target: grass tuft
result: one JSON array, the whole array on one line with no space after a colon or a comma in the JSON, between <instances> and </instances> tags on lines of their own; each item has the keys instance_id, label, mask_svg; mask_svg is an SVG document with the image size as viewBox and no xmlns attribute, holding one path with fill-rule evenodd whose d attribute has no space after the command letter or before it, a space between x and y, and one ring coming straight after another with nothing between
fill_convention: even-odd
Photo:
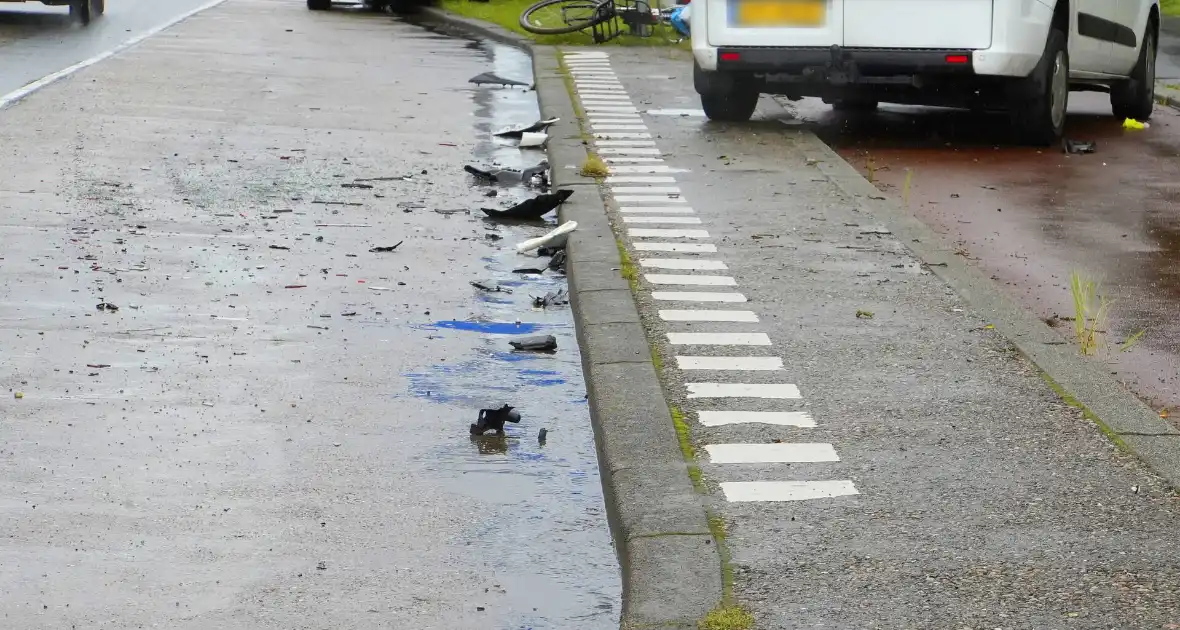
<instances>
[{"instance_id":1,"label":"grass tuft","mask_svg":"<svg viewBox=\"0 0 1180 630\"><path fill-rule=\"evenodd\" d=\"M605 162L597 154L589 153L579 170L579 174L585 177L592 177L598 179L602 179L609 175L609 171Z\"/></svg>"},{"instance_id":2,"label":"grass tuft","mask_svg":"<svg viewBox=\"0 0 1180 630\"><path fill-rule=\"evenodd\" d=\"M1109 310L1109 301L1098 292L1098 284L1075 271L1070 274L1070 288L1074 309L1074 333L1082 354L1088 356L1096 354L1104 344L1104 331Z\"/></svg>"},{"instance_id":3,"label":"grass tuft","mask_svg":"<svg viewBox=\"0 0 1180 630\"><path fill-rule=\"evenodd\" d=\"M739 605L722 605L710 611L700 623L701 630L747 630L753 627L754 618L745 608Z\"/></svg>"},{"instance_id":4,"label":"grass tuft","mask_svg":"<svg viewBox=\"0 0 1180 630\"><path fill-rule=\"evenodd\" d=\"M1175 16L1180 15L1180 0L1161 0L1160 7L1162 14L1168 16Z\"/></svg>"}]
</instances>

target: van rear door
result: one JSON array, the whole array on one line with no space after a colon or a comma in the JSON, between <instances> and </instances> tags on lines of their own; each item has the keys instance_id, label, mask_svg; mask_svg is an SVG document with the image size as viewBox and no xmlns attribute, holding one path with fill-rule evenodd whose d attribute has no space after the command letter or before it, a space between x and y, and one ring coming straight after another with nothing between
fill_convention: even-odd
<instances>
[{"instance_id":1,"label":"van rear door","mask_svg":"<svg viewBox=\"0 0 1180 630\"><path fill-rule=\"evenodd\" d=\"M844 7L847 0L707 0L708 39L711 46L826 47L842 44Z\"/></svg>"},{"instance_id":2,"label":"van rear door","mask_svg":"<svg viewBox=\"0 0 1180 630\"><path fill-rule=\"evenodd\" d=\"M985 49L991 46L993 0L843 0L843 45L847 47L941 49Z\"/></svg>"}]
</instances>

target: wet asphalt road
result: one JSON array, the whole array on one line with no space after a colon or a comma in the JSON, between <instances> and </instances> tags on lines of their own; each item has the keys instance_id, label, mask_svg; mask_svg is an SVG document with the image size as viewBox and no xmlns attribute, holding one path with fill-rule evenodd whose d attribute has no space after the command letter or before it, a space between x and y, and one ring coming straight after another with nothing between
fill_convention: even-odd
<instances>
[{"instance_id":1,"label":"wet asphalt road","mask_svg":"<svg viewBox=\"0 0 1180 630\"><path fill-rule=\"evenodd\" d=\"M1011 290L1009 294L1071 337L1074 311L1069 284L1073 271L1098 282L1111 303L1105 344L1097 354L1134 391L1159 410L1180 408L1180 322L1174 315L1180 307L1180 182L1180 113L1158 105L1149 130L1125 131L1111 115L1107 94L1072 92L1066 137L1097 142L1096 154L1068 156L1059 150L1039 150L1005 143L1009 125L1004 115L980 115L965 111L885 105L875 115L843 116L811 98L787 107L812 124L820 137L888 193L903 197L907 173L911 171L909 204L917 216L958 245L962 254ZM1159 74L1164 81L1180 77L1178 57L1163 55ZM1163 53L1180 54L1180 40L1166 37L1161 46ZM1120 345L1140 331L1146 331L1124 352Z\"/></svg>"},{"instance_id":2,"label":"wet asphalt road","mask_svg":"<svg viewBox=\"0 0 1180 630\"><path fill-rule=\"evenodd\" d=\"M509 203L520 191L487 198L460 170L467 161L530 165L541 158L490 138L490 130L538 117L534 92L473 87L466 78L488 70L527 80L531 64L520 51L438 36L383 16L354 12L308 13L300 1L231 0L3 111L0 150L0 242L1 417L0 626L15 628L386 628L599 630L617 625L619 591L571 316L567 309L535 310L529 298L565 285L561 276L520 276L511 269L538 263L511 248L550 225L493 225L471 209ZM525 418L503 438L471 439L467 430L479 407L516 404ZM514 355L506 340L531 333L556 335L560 350L554 355ZM500 283L513 293L482 294L468 285L473 279ZM11 45L52 47L56 34ZM389 254L368 251L403 241ZM385 64L412 55L416 64Z\"/></svg>"}]
</instances>

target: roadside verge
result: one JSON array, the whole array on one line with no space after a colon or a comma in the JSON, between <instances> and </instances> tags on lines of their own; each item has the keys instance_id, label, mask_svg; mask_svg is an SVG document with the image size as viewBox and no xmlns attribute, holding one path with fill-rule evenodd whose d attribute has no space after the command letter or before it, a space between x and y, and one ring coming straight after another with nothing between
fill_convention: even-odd
<instances>
[{"instance_id":1,"label":"roadside verge","mask_svg":"<svg viewBox=\"0 0 1180 630\"><path fill-rule=\"evenodd\" d=\"M605 209L606 203L598 183L576 173L588 154L555 47L536 46L525 38L496 26L427 7L423 16L465 32L529 50L533 56L535 82L542 118L560 118L550 130L548 150L554 188L568 188L577 191L561 208L561 221L577 220L578 230L571 235L567 256L571 302L575 318L610 525L622 573L623 606L620 623L622 629L696 630L699 621L722 601L721 556L699 495L695 492L628 280L624 277L619 248Z\"/></svg>"}]
</instances>

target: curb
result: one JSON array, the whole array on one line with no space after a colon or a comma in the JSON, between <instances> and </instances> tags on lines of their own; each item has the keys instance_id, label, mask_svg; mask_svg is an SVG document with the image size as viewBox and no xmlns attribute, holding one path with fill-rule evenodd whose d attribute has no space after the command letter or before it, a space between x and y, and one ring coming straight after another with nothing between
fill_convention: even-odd
<instances>
[{"instance_id":1,"label":"curb","mask_svg":"<svg viewBox=\"0 0 1180 630\"><path fill-rule=\"evenodd\" d=\"M1155 91L1157 101L1161 104L1169 106L1180 111L1180 90L1168 87L1163 81L1157 81Z\"/></svg>"},{"instance_id":2,"label":"curb","mask_svg":"<svg viewBox=\"0 0 1180 630\"><path fill-rule=\"evenodd\" d=\"M578 230L571 235L567 251L568 282L587 389L609 522L622 576L621 630L697 630L699 621L722 601L721 557L704 506L692 485L648 341L629 283L623 276L619 249L599 184L574 172L588 154L558 58L558 48L540 45L498 26L466 18L435 8L423 8L424 17L467 33L526 49L532 53L535 82L542 118L561 118L551 129L547 152L552 169L553 188L571 188L578 192L560 209L560 221L578 221Z\"/></svg>"},{"instance_id":3,"label":"curb","mask_svg":"<svg viewBox=\"0 0 1180 630\"><path fill-rule=\"evenodd\" d=\"M950 243L919 220L898 200L885 197L852 166L814 135L805 131L798 134L799 145L808 159L815 162L817 169L865 211L883 222L906 247L934 274L960 295L983 316L1037 368L1048 385L1067 403L1082 410L1116 445L1135 455L1174 489L1180 489L1180 430L1172 426L1096 363L1084 360L1072 344L1062 344L1062 338L1033 314L1008 298L999 286L978 269L967 264Z\"/></svg>"}]
</instances>

